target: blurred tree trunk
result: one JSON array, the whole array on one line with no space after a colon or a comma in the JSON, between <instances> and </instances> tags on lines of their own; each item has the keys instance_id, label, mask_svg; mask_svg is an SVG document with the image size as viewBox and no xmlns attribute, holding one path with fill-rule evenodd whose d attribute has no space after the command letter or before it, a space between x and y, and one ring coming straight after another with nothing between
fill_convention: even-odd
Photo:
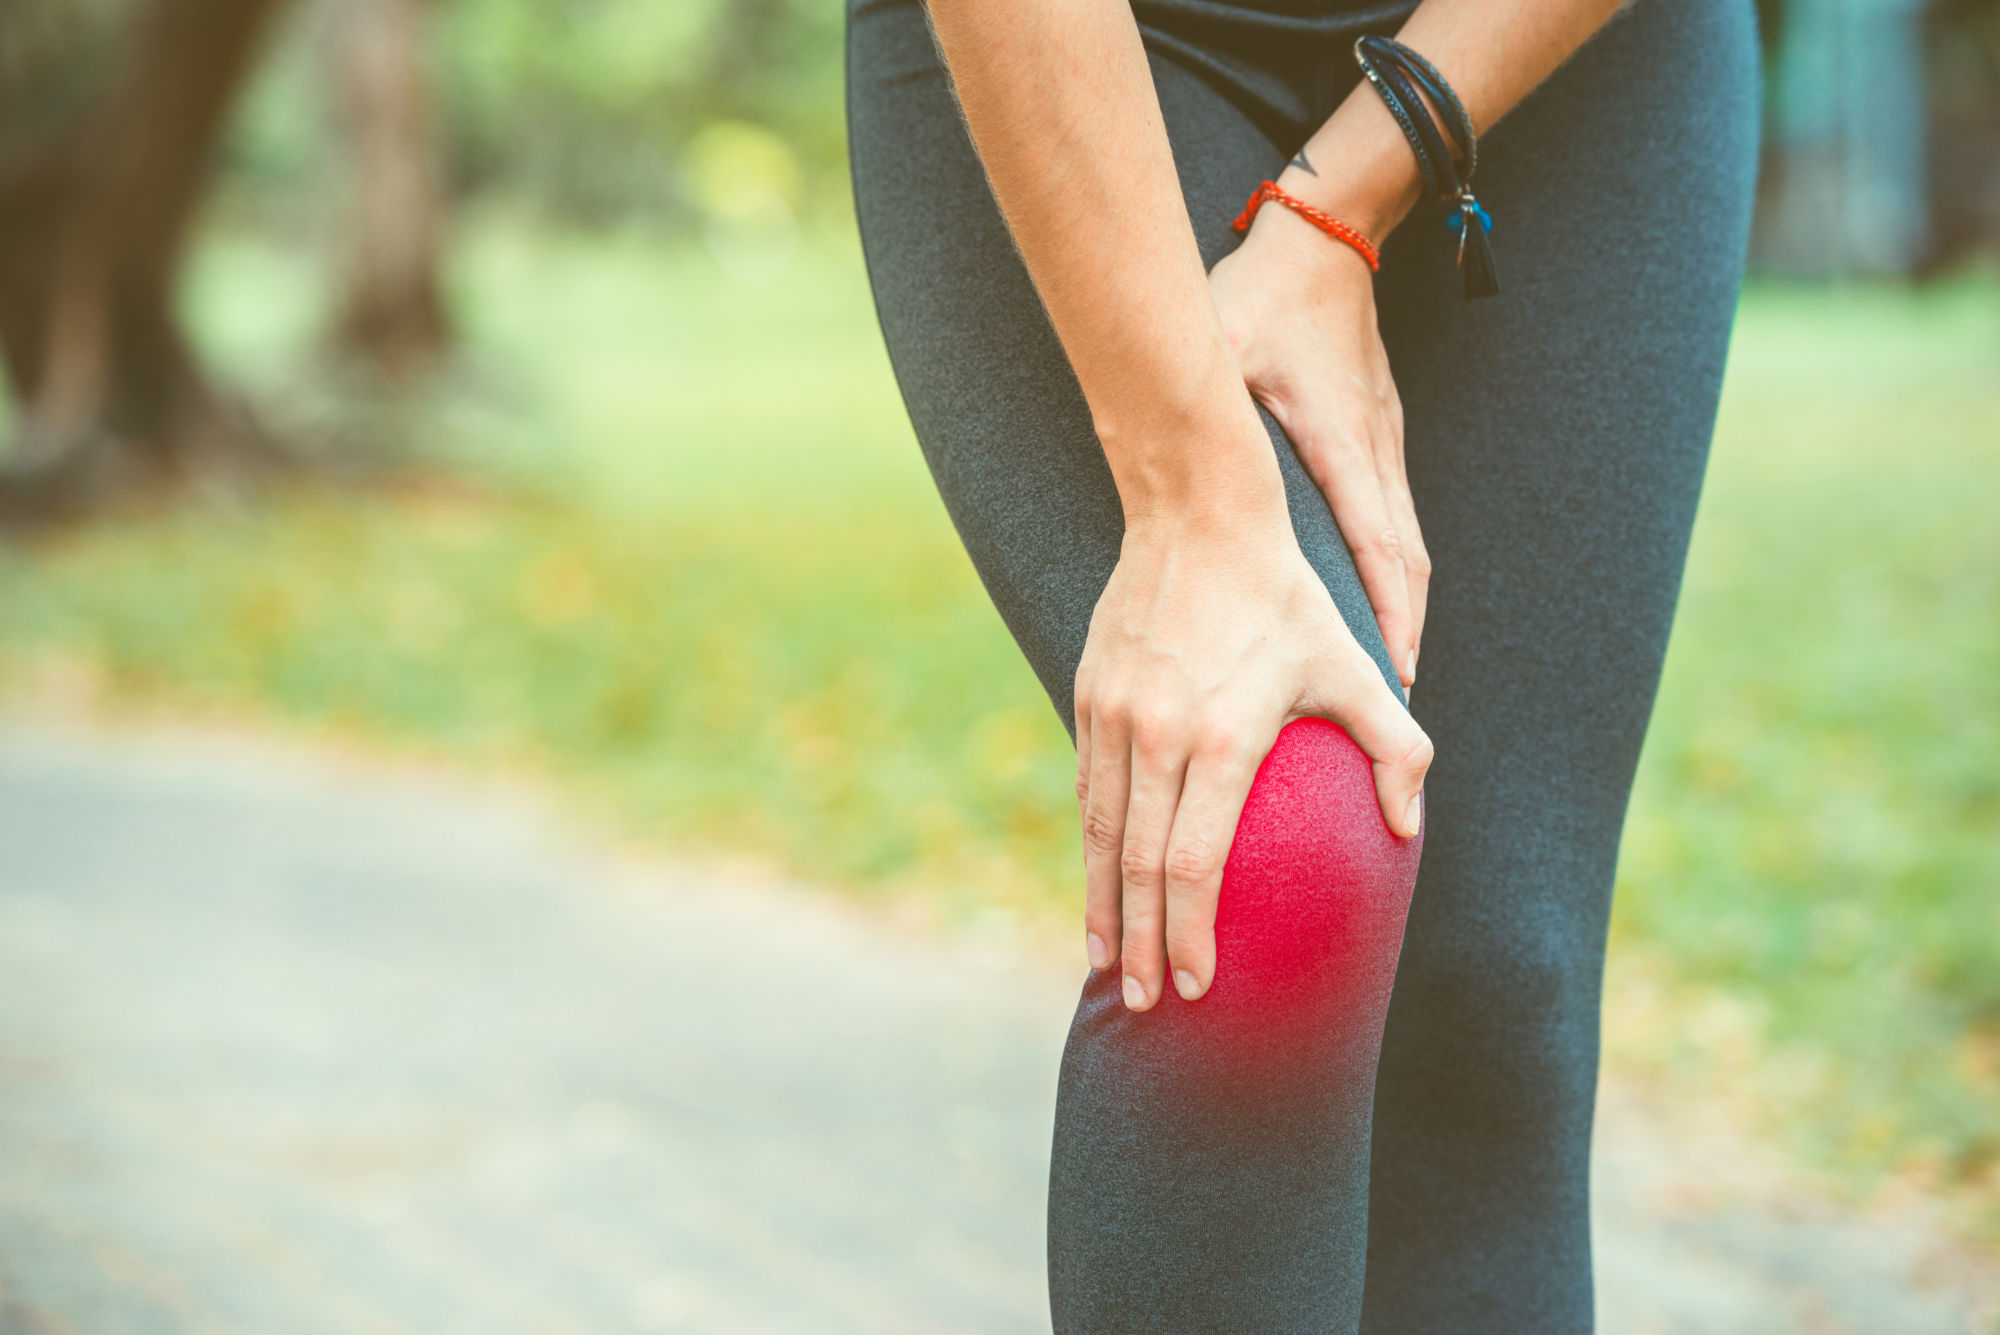
<instances>
[{"instance_id":1,"label":"blurred tree trunk","mask_svg":"<svg viewBox=\"0 0 2000 1335\"><path fill-rule=\"evenodd\" d=\"M47 518L81 510L114 489L186 477L205 462L231 461L262 452L260 438L207 379L174 311L174 290L190 220L230 106L249 69L260 38L282 0L140 0L106 91L82 115L0 170L0 349L19 412L19 439L0 467L0 518Z\"/></svg>"},{"instance_id":2,"label":"blurred tree trunk","mask_svg":"<svg viewBox=\"0 0 2000 1335\"><path fill-rule=\"evenodd\" d=\"M451 336L438 276L443 214L434 159L426 71L424 29L428 0L335 0L329 19L328 63L336 114L347 154L342 297L331 334L336 350L371 367L392 381L407 382L433 368L446 350Z\"/></svg>"},{"instance_id":3,"label":"blurred tree trunk","mask_svg":"<svg viewBox=\"0 0 2000 1335\"><path fill-rule=\"evenodd\" d=\"M1937 277L1982 251L2000 255L2000 137L2000 0L1935 0L1924 14L1928 40L1927 93L1930 106L1930 204L1934 242L1918 273Z\"/></svg>"}]
</instances>

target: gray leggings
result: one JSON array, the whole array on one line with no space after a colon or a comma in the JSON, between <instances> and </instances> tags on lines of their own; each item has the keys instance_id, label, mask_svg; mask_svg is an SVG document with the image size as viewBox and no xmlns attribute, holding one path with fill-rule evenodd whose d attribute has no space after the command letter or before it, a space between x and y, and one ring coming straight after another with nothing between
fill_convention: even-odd
<instances>
[{"instance_id":1,"label":"gray leggings","mask_svg":"<svg viewBox=\"0 0 2000 1335\"><path fill-rule=\"evenodd\" d=\"M1436 744L1420 873L1370 840L1382 828L1351 743L1329 725L1288 729L1251 796L1223 888L1216 991L1135 1016L1118 1005L1115 971L1088 979L1063 1061L1051 1178L1048 1258L1058 1331L1569 1333L1592 1328L1588 1171L1604 940L1619 834L1671 621L1710 437L1747 234L1758 129L1756 36L1749 0L1637 0L1483 141L1479 175L1505 291L1476 305L1457 297L1447 230L1423 207L1388 244L1377 289L1383 333L1405 408L1409 476L1435 571L1414 710ZM995 603L1065 721L1091 611L1119 553L1121 510L1081 394L1007 234L963 128L917 0L849 0L849 116L855 190L871 279L896 376L941 495ZM1228 222L1354 84L1347 47L1362 25L1391 32L1407 7L1272 17L1220 0L1140 0L1137 5L1188 208L1209 263L1235 244ZM1299 541L1358 636L1393 678L1339 531L1281 433L1269 420ZM1278 867L1293 885L1302 865L1319 878L1310 894L1264 894Z\"/></svg>"}]
</instances>

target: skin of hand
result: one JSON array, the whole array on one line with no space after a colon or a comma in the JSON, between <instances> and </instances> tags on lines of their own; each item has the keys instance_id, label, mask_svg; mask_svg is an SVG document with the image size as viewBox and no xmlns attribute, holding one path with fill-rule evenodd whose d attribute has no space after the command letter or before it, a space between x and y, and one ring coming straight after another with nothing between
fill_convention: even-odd
<instances>
[{"instance_id":1,"label":"skin of hand","mask_svg":"<svg viewBox=\"0 0 2000 1335\"><path fill-rule=\"evenodd\" d=\"M1284 723L1305 713L1338 721L1373 760L1385 823L1401 836L1415 833L1431 745L1353 638L1298 547L1271 445L1222 328L1179 187L1146 57L1128 0L930 0L928 12L975 145L1019 249L1081 385L1123 505L1126 531L1120 558L1095 609L1076 683L1079 806L1086 833L1087 950L1096 969L1124 958L1126 1004L1142 1011L1158 1002L1169 971L1188 1000L1205 993L1216 967L1212 926L1223 866L1252 779Z\"/></svg>"},{"instance_id":2,"label":"skin of hand","mask_svg":"<svg viewBox=\"0 0 2000 1335\"><path fill-rule=\"evenodd\" d=\"M1093 616L1076 682L1077 788L1087 869L1086 944L1093 969L1123 955L1123 1000L1134 1010L1147 1010L1159 1000L1169 968L1178 994L1192 1001L1208 991L1216 965L1213 929L1225 862L1251 783L1282 726L1294 718L1316 714L1338 721L1373 760L1378 796L1393 832L1409 838L1421 827L1420 789L1432 757L1432 746L1346 627L1325 586L1304 558L1280 505L1272 521L1250 526L1191 523L1177 517L1129 521L1118 562Z\"/></svg>"},{"instance_id":3,"label":"skin of hand","mask_svg":"<svg viewBox=\"0 0 2000 1335\"><path fill-rule=\"evenodd\" d=\"M1389 653L1406 688L1414 683L1431 569L1404 469L1402 409L1377 327L1371 272L1357 253L1278 206L1269 205L1242 244L1211 271L1211 289L1246 385L1285 430L1309 474L1326 497L1351 551Z\"/></svg>"},{"instance_id":4,"label":"skin of hand","mask_svg":"<svg viewBox=\"0 0 2000 1335\"><path fill-rule=\"evenodd\" d=\"M1279 205L1266 204L1242 245L1211 271L1211 290L1247 386L1281 424L1328 502L1351 551L1390 655L1406 688L1414 684L1431 571L1403 465L1402 411L1377 328L1371 274L1355 251ZM1489 127L1614 13L1619 0L1425 0L1398 36L1446 71L1479 127ZM1277 182L1285 191L1351 224L1380 246L1420 200L1420 174L1402 133L1369 85L1360 83L1287 166ZM1450 122L1426 101L1440 127Z\"/></svg>"},{"instance_id":5,"label":"skin of hand","mask_svg":"<svg viewBox=\"0 0 2000 1335\"><path fill-rule=\"evenodd\" d=\"M1403 589L1373 557L1370 594L1407 674L1421 627L1423 593L1408 586L1423 553L1400 470L1400 430L1365 283L1325 282L1314 299L1332 326L1306 335L1301 311L1271 301L1278 251L1260 246L1226 274L1228 321L1200 261L1130 0L927 0L927 14L993 192L1082 389L1126 514L1121 556L1094 613L1077 679L1078 790L1087 868L1087 949L1094 969L1123 958L1125 1004L1141 1011L1157 1003L1169 971L1187 1000L1206 992L1216 968L1212 927L1223 867L1251 781L1285 721L1309 713L1338 721L1372 760L1385 823L1403 837L1415 833L1432 746L1356 643L1296 546L1280 478L1239 357L1255 364L1258 396L1283 405L1295 436L1314 440L1337 512L1384 548L1394 531ZM1618 0L1424 0L1400 35L1441 65L1482 126L1534 86L1610 14ZM1418 198L1415 164L1389 114L1358 88L1309 142L1313 161L1339 165L1336 191L1296 166L1279 183L1381 241ZM1288 211L1267 206L1253 230L1283 236ZM1338 365L1344 383L1322 395L1300 387Z\"/></svg>"}]
</instances>

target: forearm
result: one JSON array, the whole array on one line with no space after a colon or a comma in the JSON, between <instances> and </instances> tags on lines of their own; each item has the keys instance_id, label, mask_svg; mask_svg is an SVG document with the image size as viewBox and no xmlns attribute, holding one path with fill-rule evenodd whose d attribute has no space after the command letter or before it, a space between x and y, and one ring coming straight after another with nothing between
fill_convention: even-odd
<instances>
[{"instance_id":1,"label":"forearm","mask_svg":"<svg viewBox=\"0 0 2000 1335\"><path fill-rule=\"evenodd\" d=\"M1011 231L1083 389L1128 517L1196 511L1217 515L1283 506L1282 483L1224 336L1183 200L1150 71L1128 0L1019 0L1002 6L971 0L929 0L932 23L974 142Z\"/></svg>"},{"instance_id":2,"label":"forearm","mask_svg":"<svg viewBox=\"0 0 2000 1335\"><path fill-rule=\"evenodd\" d=\"M1623 0L1424 0L1396 37L1434 63L1448 78L1482 135L1546 78L1618 9ZM1364 80L1308 142L1279 179L1280 186L1349 222L1380 245L1420 199L1422 182L1409 144L1373 89ZM1289 230L1301 225L1282 210L1268 209L1259 215Z\"/></svg>"}]
</instances>

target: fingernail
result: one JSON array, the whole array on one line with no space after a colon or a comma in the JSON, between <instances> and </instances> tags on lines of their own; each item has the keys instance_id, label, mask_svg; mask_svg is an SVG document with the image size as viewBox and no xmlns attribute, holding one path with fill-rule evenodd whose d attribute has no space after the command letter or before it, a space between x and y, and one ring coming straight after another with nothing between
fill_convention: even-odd
<instances>
[{"instance_id":1,"label":"fingernail","mask_svg":"<svg viewBox=\"0 0 2000 1335\"><path fill-rule=\"evenodd\" d=\"M1146 996L1145 989L1136 978L1126 975L1123 984L1123 999L1128 1008L1135 1010L1142 1009L1146 1004Z\"/></svg>"},{"instance_id":2,"label":"fingernail","mask_svg":"<svg viewBox=\"0 0 2000 1335\"><path fill-rule=\"evenodd\" d=\"M1409 651L1406 661L1405 677L1408 684L1413 684L1416 675L1417 651L1413 648Z\"/></svg>"},{"instance_id":3,"label":"fingernail","mask_svg":"<svg viewBox=\"0 0 2000 1335\"><path fill-rule=\"evenodd\" d=\"M1174 970L1174 976L1178 993L1183 999L1191 1001L1197 999L1200 993L1200 986L1193 974L1186 970Z\"/></svg>"},{"instance_id":4,"label":"fingernail","mask_svg":"<svg viewBox=\"0 0 2000 1335\"><path fill-rule=\"evenodd\" d=\"M1419 832L1421 825L1422 799L1420 794L1411 799L1406 811L1405 822L1406 835L1413 837Z\"/></svg>"},{"instance_id":5,"label":"fingernail","mask_svg":"<svg viewBox=\"0 0 2000 1335\"><path fill-rule=\"evenodd\" d=\"M1100 970L1106 967L1110 959L1108 950L1104 942L1095 932L1087 933L1087 952L1091 969Z\"/></svg>"}]
</instances>

